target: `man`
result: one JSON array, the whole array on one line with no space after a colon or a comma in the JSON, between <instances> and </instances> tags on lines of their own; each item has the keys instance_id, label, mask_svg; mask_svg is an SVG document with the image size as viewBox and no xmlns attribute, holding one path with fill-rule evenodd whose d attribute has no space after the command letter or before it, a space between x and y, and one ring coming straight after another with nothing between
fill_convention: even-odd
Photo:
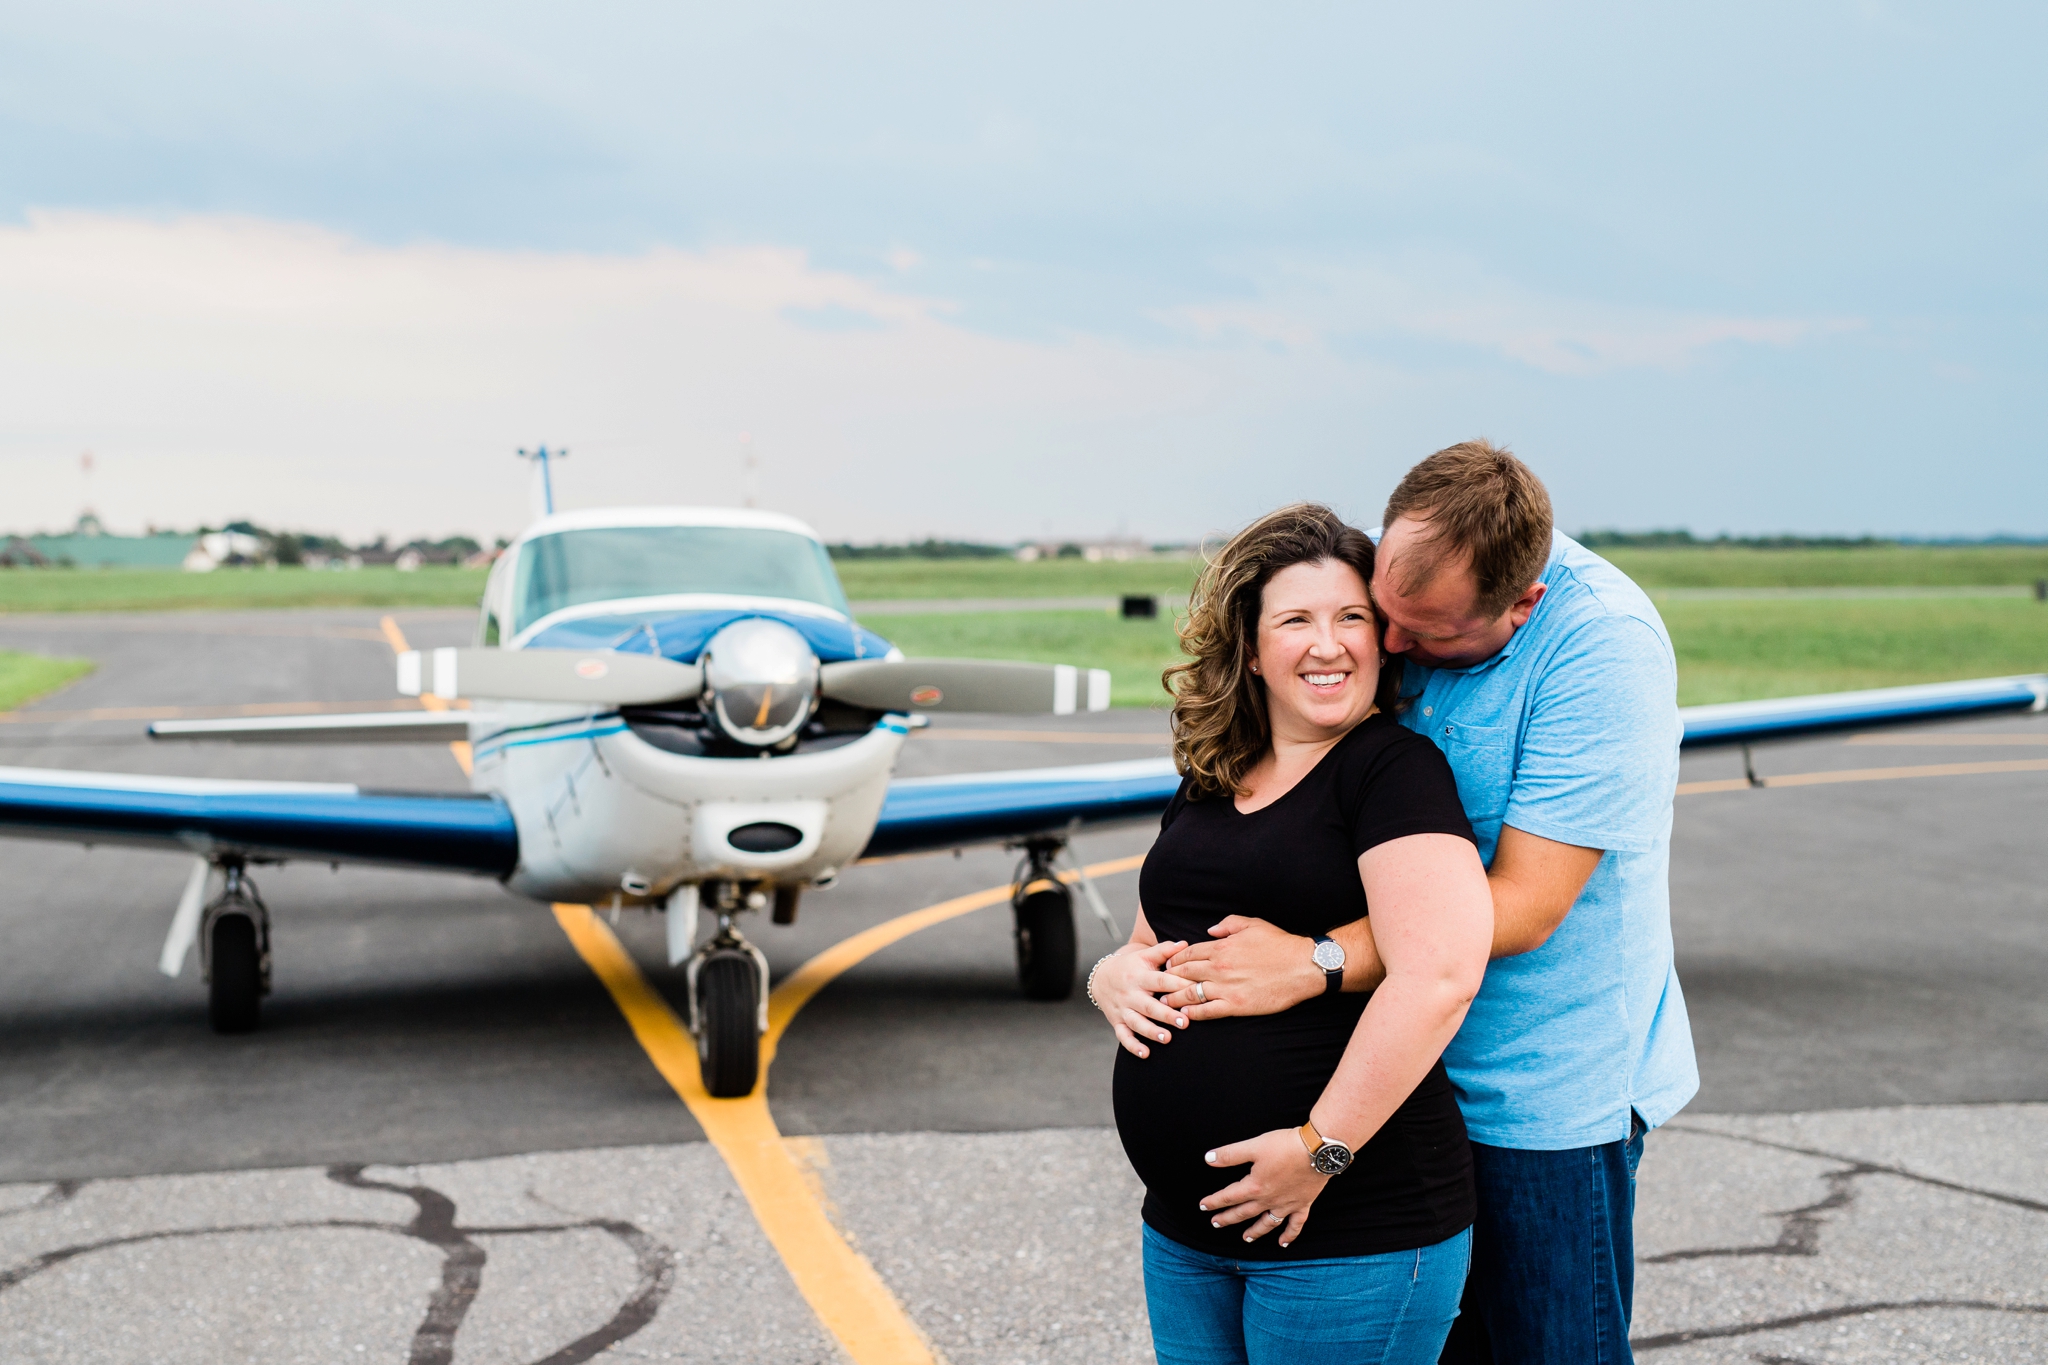
<instances>
[{"instance_id":1,"label":"man","mask_svg":"<svg viewBox=\"0 0 2048 1365\"><path fill-rule=\"evenodd\" d=\"M1626 1337L1632 1304L1634 1174L1644 1131L1672 1117L1698 1088L1688 1022L1674 967L1668 905L1668 854L1680 732L1672 645L1650 600L1618 570L1554 529L1547 490L1512 453L1478 440L1440 450L1410 471L1388 500L1371 589L1388 622L1386 650L1406 659L1401 722L1435 741L1449 759L1486 863L1495 906L1494 959L1462 1029L1444 1055L1471 1135L1479 1199L1472 1272L1444 1362L1598 1365L1632 1360ZM1206 1005L1186 991L1167 1000L1194 1019L1275 1012L1332 986L1333 948L1234 915L1167 968L1205 985ZM1382 976L1367 919L1331 934L1342 953L1342 990L1370 990Z\"/></svg>"}]
</instances>

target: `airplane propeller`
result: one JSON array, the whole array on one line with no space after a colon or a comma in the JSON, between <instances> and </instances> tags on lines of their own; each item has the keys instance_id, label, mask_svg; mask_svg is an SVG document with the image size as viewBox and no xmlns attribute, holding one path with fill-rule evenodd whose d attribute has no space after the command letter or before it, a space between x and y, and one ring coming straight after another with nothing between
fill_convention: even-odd
<instances>
[{"instance_id":1,"label":"airplane propeller","mask_svg":"<svg viewBox=\"0 0 2048 1365\"><path fill-rule=\"evenodd\" d=\"M398 691L407 695L624 706L696 701L706 682L702 668L658 657L611 652L540 649L444 648L398 656ZM1106 670L988 660L928 659L848 661L825 664L820 671L820 692L829 699L868 709L895 712L968 712L1037 714L1103 710L1108 707L1110 678Z\"/></svg>"},{"instance_id":2,"label":"airplane propeller","mask_svg":"<svg viewBox=\"0 0 2048 1365\"><path fill-rule=\"evenodd\" d=\"M398 691L405 695L430 694L444 699L473 698L603 705L648 705L698 697L704 686L700 667L649 655L547 649L441 648L430 651L411 651L398 655Z\"/></svg>"},{"instance_id":3,"label":"airplane propeller","mask_svg":"<svg viewBox=\"0 0 2048 1365\"><path fill-rule=\"evenodd\" d=\"M965 659L839 661L822 667L821 690L826 697L852 705L893 712L969 712L1035 714L1102 710L1108 707L1110 677L1106 670L1081 670L1071 666Z\"/></svg>"}]
</instances>

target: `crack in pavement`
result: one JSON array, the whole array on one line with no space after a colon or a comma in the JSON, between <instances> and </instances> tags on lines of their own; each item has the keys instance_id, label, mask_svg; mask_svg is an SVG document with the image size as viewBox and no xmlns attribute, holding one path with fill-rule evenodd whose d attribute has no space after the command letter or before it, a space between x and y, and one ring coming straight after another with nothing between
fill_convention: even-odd
<instances>
[{"instance_id":1,"label":"crack in pavement","mask_svg":"<svg viewBox=\"0 0 2048 1365\"><path fill-rule=\"evenodd\" d=\"M1926 1175L1898 1165L1866 1161L1833 1152L1687 1124L1669 1124L1667 1129L1842 1163L1840 1169L1821 1173L1829 1194L1811 1204L1767 1215L1784 1220L1774 1243L1685 1249L1642 1258L1642 1264L1653 1265L1708 1258L1763 1256L1819 1256L1821 1231L1829 1215L1850 1208L1856 1200L1856 1183L1866 1176L1883 1175L2047 1215L2048 1203ZM1680 1330L1631 1340L1633 1349L1647 1351L1699 1341L1729 1338L1883 1312L1948 1309L2048 1316L2048 1304L2004 1303L1989 1300L1931 1298L1847 1304L1768 1320ZM1751 1359L1771 1365L1807 1365L1795 1357L1756 1355Z\"/></svg>"},{"instance_id":2,"label":"crack in pavement","mask_svg":"<svg viewBox=\"0 0 2048 1365\"><path fill-rule=\"evenodd\" d=\"M674 1250L627 1220L588 1217L564 1222L465 1226L456 1222L457 1206L448 1196L423 1184L401 1185L367 1178L360 1163L328 1167L327 1178L352 1189L396 1194L413 1202L416 1214L406 1223L364 1219L294 1220L175 1229L106 1238L47 1251L0 1272L0 1294L58 1266L94 1252L147 1243L253 1233L304 1230L358 1230L390 1233L424 1242L442 1253L442 1277L412 1338L407 1365L452 1365L456 1337L481 1286L488 1253L473 1238L596 1230L614 1237L633 1253L638 1273L635 1288L602 1325L536 1361L531 1365L580 1365L645 1328L654 1318L674 1284ZM59 1180L37 1202L7 1211L7 1215L54 1207L74 1197L89 1181Z\"/></svg>"},{"instance_id":3,"label":"crack in pavement","mask_svg":"<svg viewBox=\"0 0 2048 1365\"><path fill-rule=\"evenodd\" d=\"M1829 1194L1815 1203L1790 1210L1769 1212L1767 1216L1784 1219L1778 1237L1774 1243L1678 1250L1640 1258L1640 1264L1665 1264L1687 1260L1723 1257L1774 1256L1816 1256L1820 1254L1820 1232L1825 1220L1823 1214L1849 1208L1855 1201L1854 1181L1862 1175L1888 1173L1871 1164L1859 1162L1843 1169L1822 1174L1830 1189Z\"/></svg>"}]
</instances>

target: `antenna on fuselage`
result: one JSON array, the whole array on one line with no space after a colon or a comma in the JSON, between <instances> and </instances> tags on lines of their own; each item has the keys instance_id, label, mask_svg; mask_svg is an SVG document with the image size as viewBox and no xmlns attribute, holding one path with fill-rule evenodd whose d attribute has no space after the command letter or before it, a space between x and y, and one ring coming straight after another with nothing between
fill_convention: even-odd
<instances>
[{"instance_id":1,"label":"antenna on fuselage","mask_svg":"<svg viewBox=\"0 0 2048 1365\"><path fill-rule=\"evenodd\" d=\"M566 458L569 453L566 449L550 450L543 445L531 451L522 448L517 451L519 457L533 462L536 470L537 516L553 515L554 509L549 461Z\"/></svg>"}]
</instances>

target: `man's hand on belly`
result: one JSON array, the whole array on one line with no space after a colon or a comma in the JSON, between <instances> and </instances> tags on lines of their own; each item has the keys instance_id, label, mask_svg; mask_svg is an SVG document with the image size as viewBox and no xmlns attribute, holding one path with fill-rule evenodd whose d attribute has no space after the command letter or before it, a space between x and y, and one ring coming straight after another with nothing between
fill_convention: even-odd
<instances>
[{"instance_id":1,"label":"man's hand on belly","mask_svg":"<svg viewBox=\"0 0 2048 1365\"><path fill-rule=\"evenodd\" d=\"M1193 1019L1275 1014L1325 992L1328 979L1312 960L1313 939L1288 933L1262 919L1232 915L1210 929L1215 941L1191 944L1169 960L1167 971L1202 985L1199 993L1191 988L1164 997L1164 1003ZM1341 930L1335 935L1349 956L1355 956L1354 937ZM1353 963L1347 962L1346 984L1349 988ZM1368 933L1365 952L1372 953Z\"/></svg>"}]
</instances>

